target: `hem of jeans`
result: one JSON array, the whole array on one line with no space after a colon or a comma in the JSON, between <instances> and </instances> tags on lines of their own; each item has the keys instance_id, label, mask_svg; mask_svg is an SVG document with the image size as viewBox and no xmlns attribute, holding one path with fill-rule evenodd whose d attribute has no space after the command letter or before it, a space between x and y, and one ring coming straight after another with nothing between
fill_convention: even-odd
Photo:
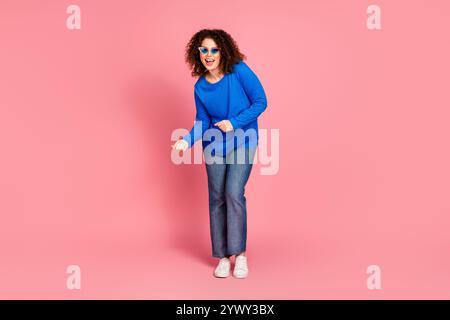
<instances>
[{"instance_id":1,"label":"hem of jeans","mask_svg":"<svg viewBox=\"0 0 450 320\"><path fill-rule=\"evenodd\" d=\"M241 254L241 253L246 251L246 248L244 247L240 250L231 251L231 252L227 254L231 256L233 255L236 255Z\"/></svg>"},{"instance_id":2,"label":"hem of jeans","mask_svg":"<svg viewBox=\"0 0 450 320\"><path fill-rule=\"evenodd\" d=\"M230 253L224 254L226 255L212 254L212 257L219 258L232 257L230 256L241 254L241 253L246 251L246 250L245 246L242 250L233 251Z\"/></svg>"},{"instance_id":3,"label":"hem of jeans","mask_svg":"<svg viewBox=\"0 0 450 320\"><path fill-rule=\"evenodd\" d=\"M224 255L212 254L212 257L219 258L226 258L227 257L228 258L232 256L230 255Z\"/></svg>"}]
</instances>

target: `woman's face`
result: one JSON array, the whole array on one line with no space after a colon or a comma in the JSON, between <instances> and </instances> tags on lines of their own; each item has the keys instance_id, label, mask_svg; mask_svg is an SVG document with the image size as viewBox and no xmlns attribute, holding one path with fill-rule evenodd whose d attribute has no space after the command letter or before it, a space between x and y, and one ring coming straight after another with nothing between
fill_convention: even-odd
<instances>
[{"instance_id":1,"label":"woman's face","mask_svg":"<svg viewBox=\"0 0 450 320\"><path fill-rule=\"evenodd\" d=\"M207 70L215 72L213 71L218 68L220 63L220 52L219 50L216 54L212 54L211 51L212 48L218 48L216 44L213 40L209 38L205 38L201 43L201 47L207 48L208 52L205 54L199 52L201 61ZM218 71L220 70L215 70Z\"/></svg>"}]
</instances>

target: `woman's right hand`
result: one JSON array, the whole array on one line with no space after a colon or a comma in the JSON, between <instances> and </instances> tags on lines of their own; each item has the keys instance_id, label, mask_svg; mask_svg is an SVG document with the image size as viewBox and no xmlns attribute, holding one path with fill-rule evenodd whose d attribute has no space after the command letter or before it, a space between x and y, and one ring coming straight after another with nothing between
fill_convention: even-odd
<instances>
[{"instance_id":1,"label":"woman's right hand","mask_svg":"<svg viewBox=\"0 0 450 320\"><path fill-rule=\"evenodd\" d=\"M186 151L188 148L188 142L186 140L182 139L181 139L172 144L172 149Z\"/></svg>"}]
</instances>

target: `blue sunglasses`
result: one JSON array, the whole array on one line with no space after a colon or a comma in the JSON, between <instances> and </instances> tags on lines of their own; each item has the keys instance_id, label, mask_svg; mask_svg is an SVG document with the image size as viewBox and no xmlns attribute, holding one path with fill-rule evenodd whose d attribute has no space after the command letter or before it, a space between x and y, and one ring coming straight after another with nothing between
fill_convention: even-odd
<instances>
[{"instance_id":1,"label":"blue sunglasses","mask_svg":"<svg viewBox=\"0 0 450 320\"><path fill-rule=\"evenodd\" d=\"M198 47L199 51L203 54L206 55L209 51L213 55L217 54L220 50L217 48L213 48L209 49L205 47Z\"/></svg>"}]
</instances>

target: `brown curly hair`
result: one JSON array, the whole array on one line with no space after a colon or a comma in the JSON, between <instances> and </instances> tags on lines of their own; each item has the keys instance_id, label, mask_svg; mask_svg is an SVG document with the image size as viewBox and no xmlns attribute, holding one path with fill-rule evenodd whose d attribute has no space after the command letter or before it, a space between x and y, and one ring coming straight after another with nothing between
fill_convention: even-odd
<instances>
[{"instance_id":1,"label":"brown curly hair","mask_svg":"<svg viewBox=\"0 0 450 320\"><path fill-rule=\"evenodd\" d=\"M191 74L193 77L202 76L207 70L201 62L198 49L205 38L210 38L215 42L220 51L220 55L221 55L219 67L224 74L231 73L233 70L233 65L247 58L243 53L241 53L234 39L226 32L220 29L203 29L194 34L186 46L185 56L185 60L191 70Z\"/></svg>"}]
</instances>

